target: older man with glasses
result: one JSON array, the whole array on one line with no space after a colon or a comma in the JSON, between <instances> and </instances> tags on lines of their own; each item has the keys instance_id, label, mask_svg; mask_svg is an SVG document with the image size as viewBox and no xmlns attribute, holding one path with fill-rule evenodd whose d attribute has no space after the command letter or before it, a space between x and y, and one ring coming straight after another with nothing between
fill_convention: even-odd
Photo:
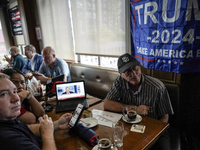
<instances>
[{"instance_id":1,"label":"older man with glasses","mask_svg":"<svg viewBox=\"0 0 200 150\"><path fill-rule=\"evenodd\" d=\"M25 75L25 77L31 77L33 75L32 72L35 72L39 70L41 63L42 65L43 59L42 55L41 55L37 53L36 54L36 50L34 46L30 44L31 45L27 45L23 48L25 48L25 54L27 58L27 60L23 68L22 67L22 71Z\"/></svg>"},{"instance_id":2,"label":"older man with glasses","mask_svg":"<svg viewBox=\"0 0 200 150\"><path fill-rule=\"evenodd\" d=\"M25 64L25 60L22 56L22 55L19 54L19 48L17 46L13 46L10 48L10 52L9 52L11 56L11 58L7 57L9 56L4 55L5 58L7 62L11 65L12 65L13 68L17 69L22 70L22 69Z\"/></svg>"},{"instance_id":3,"label":"older man with glasses","mask_svg":"<svg viewBox=\"0 0 200 150\"><path fill-rule=\"evenodd\" d=\"M135 109L136 108L138 115L145 115L162 121L167 123L169 118L169 114L173 114L173 111L168 93L168 92L164 84L159 80L148 75L142 74L140 64L132 55L126 53L118 58L118 69L120 76L118 76L111 87L111 88L105 99L104 105L104 109L116 112L122 112L123 107L127 106L131 107ZM157 141L155 149L169 150L170 147L169 136L167 132Z\"/></svg>"}]
</instances>

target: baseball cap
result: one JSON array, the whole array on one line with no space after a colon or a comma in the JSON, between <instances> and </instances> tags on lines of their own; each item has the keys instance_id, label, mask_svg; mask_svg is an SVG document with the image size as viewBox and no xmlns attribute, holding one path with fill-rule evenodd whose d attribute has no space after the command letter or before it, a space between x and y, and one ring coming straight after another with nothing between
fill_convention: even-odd
<instances>
[{"instance_id":1,"label":"baseball cap","mask_svg":"<svg viewBox=\"0 0 200 150\"><path fill-rule=\"evenodd\" d=\"M118 67L118 71L121 73L124 73L127 69L133 66L140 65L140 62L135 58L131 55L127 53L122 55L121 55L118 60L118 65L117 63Z\"/></svg>"}]
</instances>

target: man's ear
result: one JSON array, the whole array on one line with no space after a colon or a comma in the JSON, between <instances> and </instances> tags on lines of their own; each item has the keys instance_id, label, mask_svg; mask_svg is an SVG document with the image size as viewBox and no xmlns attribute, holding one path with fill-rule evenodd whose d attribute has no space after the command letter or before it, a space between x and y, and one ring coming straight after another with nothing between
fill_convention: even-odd
<instances>
[{"instance_id":1,"label":"man's ear","mask_svg":"<svg viewBox=\"0 0 200 150\"><path fill-rule=\"evenodd\" d=\"M118 72L120 75L121 76L122 76L122 72L121 74L118 70Z\"/></svg>"},{"instance_id":2,"label":"man's ear","mask_svg":"<svg viewBox=\"0 0 200 150\"><path fill-rule=\"evenodd\" d=\"M51 54L53 55L53 58L55 58L55 54Z\"/></svg>"}]
</instances>

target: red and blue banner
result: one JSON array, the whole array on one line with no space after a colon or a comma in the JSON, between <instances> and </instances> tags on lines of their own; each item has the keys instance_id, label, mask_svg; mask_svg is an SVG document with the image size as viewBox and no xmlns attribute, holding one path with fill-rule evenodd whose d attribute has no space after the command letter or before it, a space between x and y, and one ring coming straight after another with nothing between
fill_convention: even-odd
<instances>
[{"instance_id":1,"label":"red and blue banner","mask_svg":"<svg viewBox=\"0 0 200 150\"><path fill-rule=\"evenodd\" d=\"M164 71L170 72L181 73L200 72L200 0L130 0L131 10L131 19L132 49L132 55L146 68Z\"/></svg>"}]
</instances>

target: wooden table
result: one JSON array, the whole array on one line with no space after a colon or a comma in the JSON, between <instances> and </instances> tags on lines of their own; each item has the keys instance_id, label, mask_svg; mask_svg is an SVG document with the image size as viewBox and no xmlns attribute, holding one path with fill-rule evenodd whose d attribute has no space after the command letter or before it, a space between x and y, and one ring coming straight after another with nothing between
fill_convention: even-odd
<instances>
[{"instance_id":1,"label":"wooden table","mask_svg":"<svg viewBox=\"0 0 200 150\"><path fill-rule=\"evenodd\" d=\"M130 131L131 125L126 123L121 119L120 121L124 123L124 127L126 132L126 136L125 134L124 139L123 149L126 150L138 150L147 149L154 144L159 137L166 131L169 126L169 124L160 121L146 116L142 116L142 120L139 124L147 126L144 133L140 133L132 132ZM55 133L55 139L58 150L92 150L92 147L90 146L85 142L77 136L74 135L66 130L61 130L56 132ZM112 131L110 127L99 125L95 126L97 127L92 128L96 133L101 134L101 132L105 132L105 131L111 134L112 134ZM61 113L55 114L54 110L51 112L46 113L54 120L58 119L63 113ZM89 108L90 110L95 109L103 110L103 102L97 104L92 106Z\"/></svg>"}]
</instances>

